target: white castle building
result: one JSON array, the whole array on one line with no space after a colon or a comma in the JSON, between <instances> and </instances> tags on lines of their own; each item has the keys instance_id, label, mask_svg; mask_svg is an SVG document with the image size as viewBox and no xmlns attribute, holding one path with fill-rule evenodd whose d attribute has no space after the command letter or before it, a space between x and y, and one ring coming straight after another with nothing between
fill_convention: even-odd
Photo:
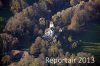
<instances>
[{"instance_id":1,"label":"white castle building","mask_svg":"<svg viewBox=\"0 0 100 66\"><path fill-rule=\"evenodd\" d=\"M45 35L44 33L43 37L49 37L49 38L53 37L54 33L54 30L50 29L55 27L54 26L54 25L52 21L50 21L49 28L48 27L45 31Z\"/></svg>"}]
</instances>

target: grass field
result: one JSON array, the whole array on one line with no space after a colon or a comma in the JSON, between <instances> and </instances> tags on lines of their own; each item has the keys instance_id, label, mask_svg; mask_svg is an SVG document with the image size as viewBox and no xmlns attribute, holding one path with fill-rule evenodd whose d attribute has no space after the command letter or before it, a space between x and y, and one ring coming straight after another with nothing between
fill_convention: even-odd
<instances>
[{"instance_id":1,"label":"grass field","mask_svg":"<svg viewBox=\"0 0 100 66\"><path fill-rule=\"evenodd\" d=\"M100 58L100 43L95 43L87 42L83 42L83 44L80 48L83 50L81 51L88 52L89 52Z\"/></svg>"}]
</instances>

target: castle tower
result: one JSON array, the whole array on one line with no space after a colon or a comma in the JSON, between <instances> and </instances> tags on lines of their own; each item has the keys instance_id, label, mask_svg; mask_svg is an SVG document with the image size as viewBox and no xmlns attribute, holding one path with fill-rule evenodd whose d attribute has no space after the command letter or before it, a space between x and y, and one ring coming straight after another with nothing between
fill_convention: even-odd
<instances>
[{"instance_id":1,"label":"castle tower","mask_svg":"<svg viewBox=\"0 0 100 66\"><path fill-rule=\"evenodd\" d=\"M53 28L54 26L53 22L51 21L50 20L49 28Z\"/></svg>"}]
</instances>

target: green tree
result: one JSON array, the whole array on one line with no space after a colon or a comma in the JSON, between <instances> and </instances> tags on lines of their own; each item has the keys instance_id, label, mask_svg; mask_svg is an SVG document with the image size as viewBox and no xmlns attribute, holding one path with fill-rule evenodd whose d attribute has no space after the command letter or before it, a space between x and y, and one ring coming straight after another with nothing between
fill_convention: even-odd
<instances>
[{"instance_id":1,"label":"green tree","mask_svg":"<svg viewBox=\"0 0 100 66\"><path fill-rule=\"evenodd\" d=\"M79 3L78 2L77 0L76 0L70 0L70 5L73 6Z\"/></svg>"},{"instance_id":2,"label":"green tree","mask_svg":"<svg viewBox=\"0 0 100 66\"><path fill-rule=\"evenodd\" d=\"M51 46L48 50L48 55L51 57L57 57L59 52L58 53L58 48L55 46Z\"/></svg>"},{"instance_id":3,"label":"green tree","mask_svg":"<svg viewBox=\"0 0 100 66\"><path fill-rule=\"evenodd\" d=\"M27 7L27 4L25 0L11 0L11 5L10 3L11 9L11 10L14 14L19 12L23 9Z\"/></svg>"},{"instance_id":4,"label":"green tree","mask_svg":"<svg viewBox=\"0 0 100 66\"><path fill-rule=\"evenodd\" d=\"M30 66L43 66L42 63L42 62L39 58L35 58L29 65Z\"/></svg>"}]
</instances>

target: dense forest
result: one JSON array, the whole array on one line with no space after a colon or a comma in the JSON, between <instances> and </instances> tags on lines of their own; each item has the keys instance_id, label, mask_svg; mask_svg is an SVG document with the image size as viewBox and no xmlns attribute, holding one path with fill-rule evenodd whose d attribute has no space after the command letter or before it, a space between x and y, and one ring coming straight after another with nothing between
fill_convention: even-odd
<instances>
[{"instance_id":1,"label":"dense forest","mask_svg":"<svg viewBox=\"0 0 100 66\"><path fill-rule=\"evenodd\" d=\"M0 65L5 66L97 66L97 63L100 63L100 0L0 0ZM69 58L76 58L76 63L65 63L67 62L61 63L46 63L45 61L46 57L53 58L62 58L60 59ZM92 62L88 62L78 63L79 59L79 57L91 58L88 60L91 61L93 60L93 64Z\"/></svg>"}]
</instances>

